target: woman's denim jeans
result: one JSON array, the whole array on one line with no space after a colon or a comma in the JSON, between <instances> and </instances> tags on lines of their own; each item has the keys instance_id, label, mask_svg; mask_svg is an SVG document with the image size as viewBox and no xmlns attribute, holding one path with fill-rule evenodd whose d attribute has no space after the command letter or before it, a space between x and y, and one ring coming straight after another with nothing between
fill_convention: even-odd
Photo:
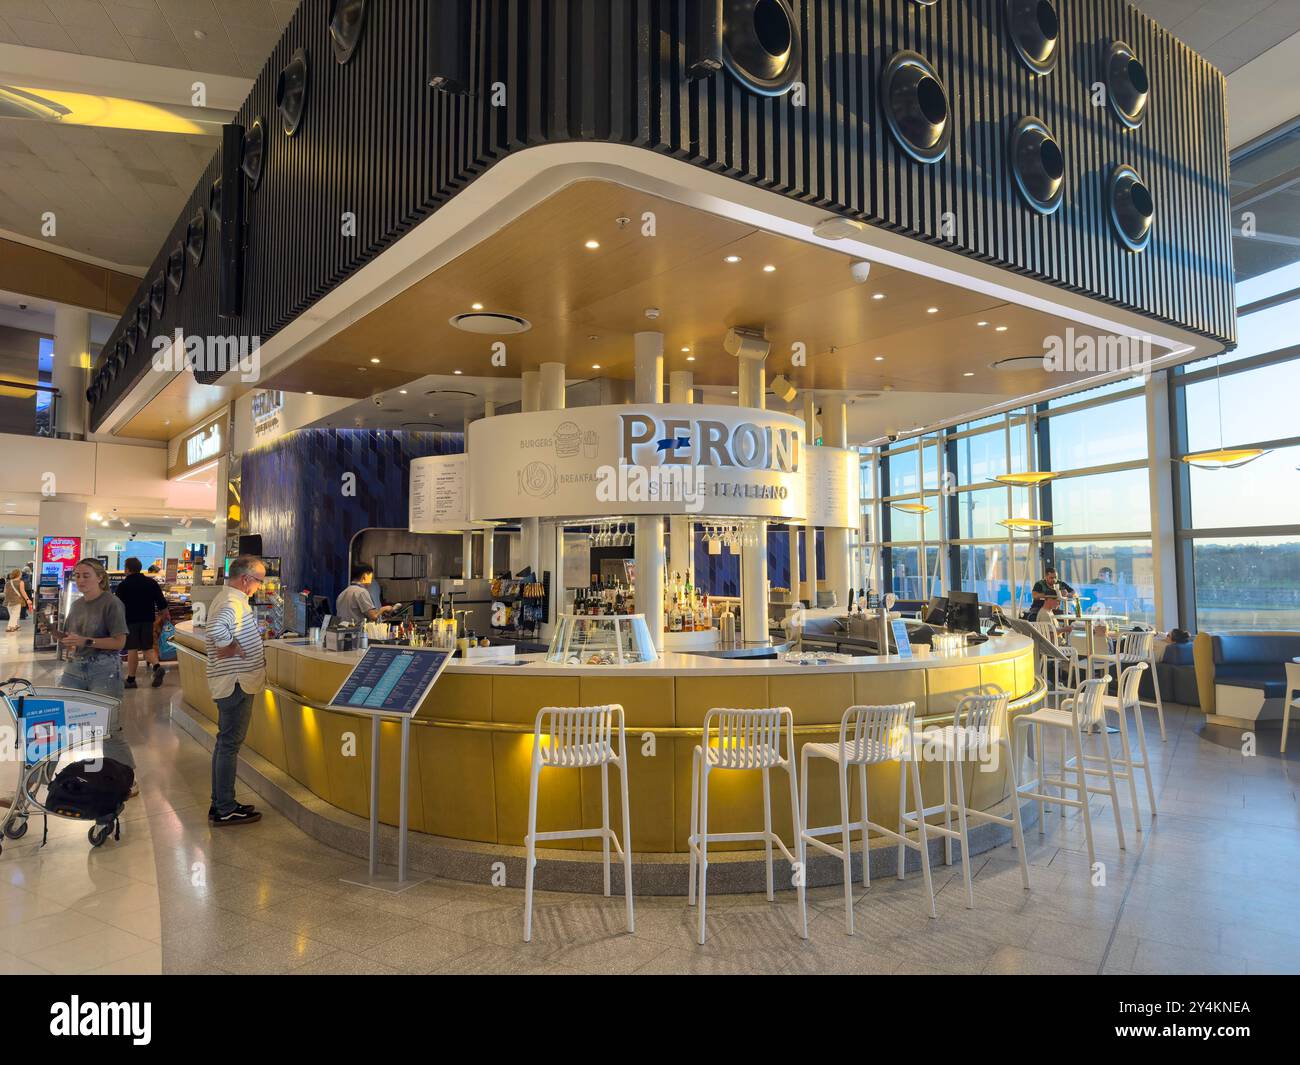
<instances>
[{"instance_id":1,"label":"woman's denim jeans","mask_svg":"<svg viewBox=\"0 0 1300 1065\"><path fill-rule=\"evenodd\" d=\"M120 704L124 691L120 660L115 653L85 657L76 657L66 663L60 683L62 687L85 691L110 697L119 702L110 715L109 731L103 742L104 757L113 759L135 769L135 763L130 747L123 738L120 716Z\"/></svg>"}]
</instances>

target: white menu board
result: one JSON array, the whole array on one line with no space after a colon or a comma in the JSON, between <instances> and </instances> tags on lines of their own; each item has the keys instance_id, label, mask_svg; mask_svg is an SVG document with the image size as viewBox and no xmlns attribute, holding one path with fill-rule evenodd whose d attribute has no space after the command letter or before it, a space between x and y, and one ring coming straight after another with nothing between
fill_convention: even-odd
<instances>
[{"instance_id":1,"label":"white menu board","mask_svg":"<svg viewBox=\"0 0 1300 1065\"><path fill-rule=\"evenodd\" d=\"M466 455L438 456L412 460L410 477L409 530L416 533L428 533L465 530L473 527L468 518L467 475Z\"/></svg>"},{"instance_id":2,"label":"white menu board","mask_svg":"<svg viewBox=\"0 0 1300 1065\"><path fill-rule=\"evenodd\" d=\"M860 520L859 487L859 454L856 450L825 447L813 447L806 450L805 457L808 525L825 528L857 528Z\"/></svg>"}]
</instances>

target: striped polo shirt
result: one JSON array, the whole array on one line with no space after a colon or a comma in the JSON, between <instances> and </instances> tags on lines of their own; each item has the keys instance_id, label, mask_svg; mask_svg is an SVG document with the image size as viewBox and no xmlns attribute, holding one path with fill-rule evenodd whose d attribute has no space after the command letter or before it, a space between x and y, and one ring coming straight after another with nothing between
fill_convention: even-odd
<instances>
[{"instance_id":1,"label":"striped polo shirt","mask_svg":"<svg viewBox=\"0 0 1300 1065\"><path fill-rule=\"evenodd\" d=\"M245 593L225 585L209 605L206 625L207 675L210 692L216 700L232 695L237 682L244 693L255 694L263 690L266 682L264 647L255 611ZM243 657L217 658L216 651L237 641L243 651Z\"/></svg>"}]
</instances>

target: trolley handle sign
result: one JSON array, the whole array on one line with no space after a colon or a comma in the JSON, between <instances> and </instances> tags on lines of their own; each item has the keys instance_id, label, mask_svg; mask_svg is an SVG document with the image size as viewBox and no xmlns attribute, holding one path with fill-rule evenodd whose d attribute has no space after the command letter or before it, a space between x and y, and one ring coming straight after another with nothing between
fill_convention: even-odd
<instances>
[{"instance_id":1,"label":"trolley handle sign","mask_svg":"<svg viewBox=\"0 0 1300 1065\"><path fill-rule=\"evenodd\" d=\"M18 706L20 727L18 731L24 764L30 768L49 759L57 759L61 753L100 741L108 732L109 707L58 699L27 696L21 699Z\"/></svg>"}]
</instances>

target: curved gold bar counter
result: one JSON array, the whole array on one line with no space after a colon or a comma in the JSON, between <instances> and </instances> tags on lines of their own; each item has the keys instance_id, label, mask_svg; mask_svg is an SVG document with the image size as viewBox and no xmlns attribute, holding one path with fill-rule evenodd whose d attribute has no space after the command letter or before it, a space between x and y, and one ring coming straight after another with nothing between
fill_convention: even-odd
<instances>
[{"instance_id":1,"label":"curved gold bar counter","mask_svg":"<svg viewBox=\"0 0 1300 1065\"><path fill-rule=\"evenodd\" d=\"M725 660L670 652L653 664L619 667L547 665L543 656L524 656L524 665L451 663L413 721L409 810L413 854L419 855L419 833L515 857L522 853L535 716L541 707L621 704L626 712L632 843L637 862L681 863L680 884L684 891L692 756L706 712L713 707L790 707L798 743L835 741L843 711L852 705L916 702L918 719L928 725L946 722L964 695L997 687L1011 693L1013 715L1042 701L1030 640L1006 635L946 657L871 657L809 668L772 660ZM245 747L331 806L362 819L369 816L370 728L362 718L324 708L360 656L274 640L267 644L268 689L257 697ZM600 773L595 770L544 770L539 791L539 831L600 825ZM720 773L711 785L710 826L720 832L751 830L763 823L761 774ZM175 637L187 705L215 724L216 708L206 688L201 637L184 623ZM399 726L387 722L382 727L380 821L398 823ZM1011 788L1005 765L975 768L964 775L972 807L990 810L1007 804ZM809 782L810 824L838 823L838 784L829 763L814 763ZM872 820L889 825L897 821L898 767L887 765L871 770L868 795ZM773 824L783 839L790 839L789 806L779 774L774 782ZM923 764L922 781L928 805L941 801L943 786L942 765ZM611 823L620 824L618 787L611 786ZM762 844L719 844L716 849L752 849ZM817 882L815 863L810 856L809 883ZM599 841L586 841L586 850L599 852Z\"/></svg>"}]
</instances>

